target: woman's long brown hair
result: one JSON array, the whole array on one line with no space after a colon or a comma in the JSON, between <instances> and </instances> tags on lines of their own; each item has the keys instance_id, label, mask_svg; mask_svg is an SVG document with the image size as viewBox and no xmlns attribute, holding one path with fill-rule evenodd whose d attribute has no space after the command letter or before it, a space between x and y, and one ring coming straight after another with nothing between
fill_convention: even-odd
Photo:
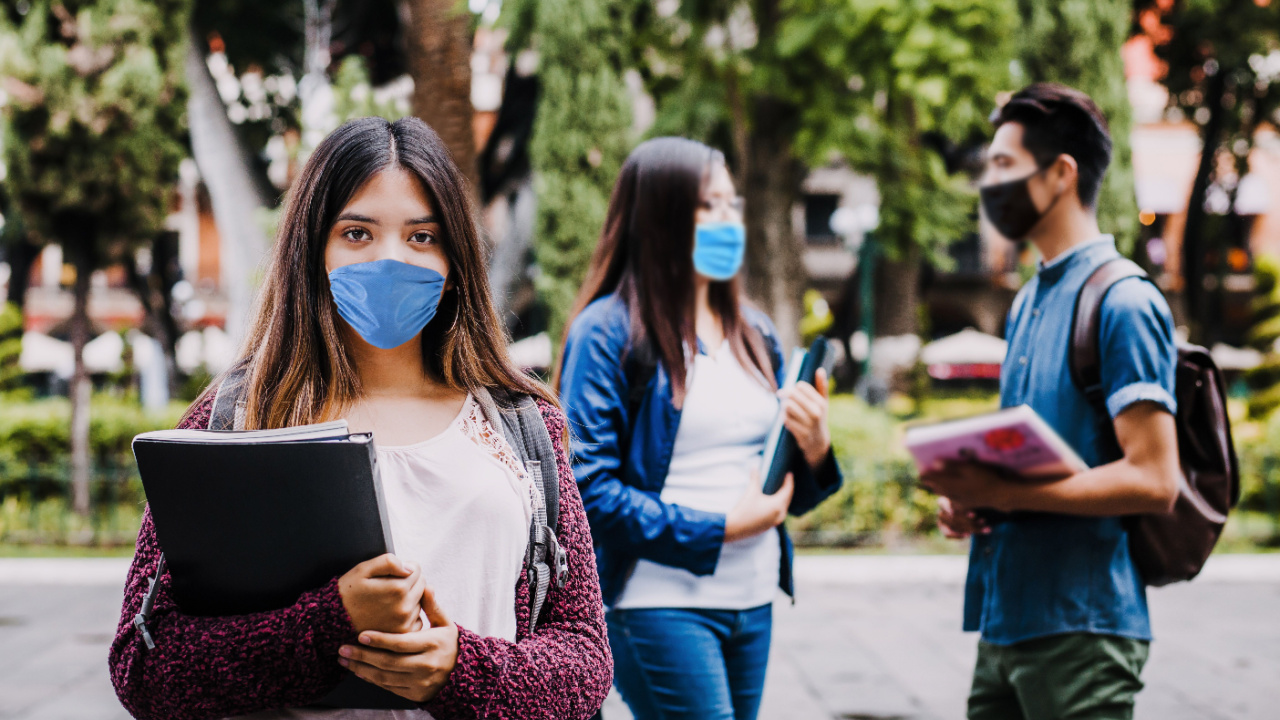
<instances>
[{"instance_id":1,"label":"woman's long brown hair","mask_svg":"<svg viewBox=\"0 0 1280 720\"><path fill-rule=\"evenodd\" d=\"M722 153L701 143L683 138L667 137L649 140L636 148L626 160L614 187L601 236L583 285L577 297L563 334L566 339L575 317L593 301L617 292L629 308L631 328L631 352L647 347L665 367L673 388L673 404L681 408L685 393L689 349L696 348L694 244L695 216L704 188L715 166L726 163ZM776 381L762 335L741 315L744 302L738 278L709 284L709 303L722 322L724 333L742 367L758 369L763 383L776 390ZM554 381L559 386L559 366Z\"/></svg>"},{"instance_id":2,"label":"woman's long brown hair","mask_svg":"<svg viewBox=\"0 0 1280 720\"><path fill-rule=\"evenodd\" d=\"M361 390L355 363L344 341L324 262L326 241L337 216L358 190L378 172L397 166L417 177L430 197L442 227L442 246L448 261L452 288L444 293L436 314L420 336L425 368L433 380L455 390L504 389L556 402L552 391L518 370L508 358L506 336L490 297L483 251L463 177L436 132L412 116L392 123L382 118L362 118L345 123L322 141L307 161L288 196L266 276L237 366L247 368L249 381L245 419L246 429L282 428L334 419L357 399ZM218 380L205 393L216 392Z\"/></svg>"}]
</instances>

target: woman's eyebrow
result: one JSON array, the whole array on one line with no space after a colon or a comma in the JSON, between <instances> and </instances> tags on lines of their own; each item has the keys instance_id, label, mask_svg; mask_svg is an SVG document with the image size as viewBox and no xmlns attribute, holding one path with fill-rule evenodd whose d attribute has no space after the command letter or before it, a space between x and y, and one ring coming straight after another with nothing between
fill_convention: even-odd
<instances>
[{"instance_id":1,"label":"woman's eyebrow","mask_svg":"<svg viewBox=\"0 0 1280 720\"><path fill-rule=\"evenodd\" d=\"M405 223L406 226L426 224L429 224L438 222L434 216L435 215L427 215L422 217L408 220Z\"/></svg>"},{"instance_id":2,"label":"woman's eyebrow","mask_svg":"<svg viewBox=\"0 0 1280 720\"><path fill-rule=\"evenodd\" d=\"M345 213L338 216L335 222L340 221L346 221L357 222L375 225L379 225L378 221L370 217L356 214Z\"/></svg>"}]
</instances>

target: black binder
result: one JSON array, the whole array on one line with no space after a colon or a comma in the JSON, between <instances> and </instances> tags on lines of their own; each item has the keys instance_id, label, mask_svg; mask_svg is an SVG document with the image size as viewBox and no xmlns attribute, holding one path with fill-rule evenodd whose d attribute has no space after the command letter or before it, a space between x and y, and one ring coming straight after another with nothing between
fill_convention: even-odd
<instances>
[{"instance_id":1,"label":"black binder","mask_svg":"<svg viewBox=\"0 0 1280 720\"><path fill-rule=\"evenodd\" d=\"M763 494L775 494L781 486L799 449L795 439L783 424L783 415L781 409L775 424L766 441L765 451L762 458ZM824 368L829 377L835 358L830 342L822 337L817 337L807 352L798 348L794 350L784 372L784 387L789 387L800 381L814 384L818 368Z\"/></svg>"},{"instance_id":2,"label":"black binder","mask_svg":"<svg viewBox=\"0 0 1280 720\"><path fill-rule=\"evenodd\" d=\"M204 616L227 616L280 609L293 604L302 593L318 588L362 562L393 550L371 434L348 434L345 421L275 431L231 432L185 430L145 433L134 438L133 447L155 527L172 579L171 593L182 612ZM412 709L416 704L348 674L336 689L317 704L324 707Z\"/></svg>"}]
</instances>

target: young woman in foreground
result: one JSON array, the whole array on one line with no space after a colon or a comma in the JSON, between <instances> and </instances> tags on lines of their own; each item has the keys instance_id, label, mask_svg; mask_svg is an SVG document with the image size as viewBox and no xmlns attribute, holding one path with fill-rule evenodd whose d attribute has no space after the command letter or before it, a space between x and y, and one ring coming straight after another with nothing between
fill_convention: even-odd
<instances>
[{"instance_id":1,"label":"young woman in foreground","mask_svg":"<svg viewBox=\"0 0 1280 720\"><path fill-rule=\"evenodd\" d=\"M764 682L771 631L771 607L779 586L790 595L792 548L782 523L787 514L806 513L841 485L827 426L826 377L777 395L783 365L774 328L765 315L745 306L736 277L746 250L741 207L722 154L698 142L676 138L658 138L640 145L626 161L615 187L602 236L568 330L559 384L575 437L575 474L585 503L598 555L618 689L638 720L752 720L757 714ZM767 435L780 409L801 450L785 483L775 495L763 495L757 471Z\"/></svg>"},{"instance_id":2,"label":"young woman in foreground","mask_svg":"<svg viewBox=\"0 0 1280 720\"><path fill-rule=\"evenodd\" d=\"M254 322L238 366L247 369L246 429L277 428L345 418L353 431L373 431L396 555L364 562L281 610L234 617L195 617L183 614L169 597L165 573L148 625L157 647L146 650L132 622L161 556L150 517L145 514L110 661L113 684L124 706L138 718L217 718L255 713L254 718L586 718L596 711L608 689L611 665L588 526L565 452L565 420L548 391L512 366L488 291L481 247L461 176L436 134L417 119L364 118L338 128L314 151L291 192ZM532 633L528 581L522 571L537 491L515 454L481 410L476 397L494 390L535 397L558 458L561 512L555 531L568 557L568 583L550 591ZM325 695L348 671L419 704L420 710L324 710L302 707ZM203 428L209 423L215 385L194 404L180 427Z\"/></svg>"}]
</instances>

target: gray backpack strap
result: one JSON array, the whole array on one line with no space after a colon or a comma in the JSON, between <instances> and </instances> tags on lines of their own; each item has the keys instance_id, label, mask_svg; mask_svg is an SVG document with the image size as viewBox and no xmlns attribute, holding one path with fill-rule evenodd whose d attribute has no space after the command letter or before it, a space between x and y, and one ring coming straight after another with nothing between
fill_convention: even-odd
<instances>
[{"instance_id":1,"label":"gray backpack strap","mask_svg":"<svg viewBox=\"0 0 1280 720\"><path fill-rule=\"evenodd\" d=\"M208 429L221 431L236 430L243 430L245 426L245 414L248 372L246 367L242 365L229 371L220 384L215 394Z\"/></svg>"},{"instance_id":2,"label":"gray backpack strap","mask_svg":"<svg viewBox=\"0 0 1280 720\"><path fill-rule=\"evenodd\" d=\"M552 583L557 589L564 586L568 570L567 556L559 544L554 530L558 523L559 499L559 473L552 443L535 400L528 396L513 397L504 393L483 391L475 395L491 424L501 430L509 445L519 457L543 501L534 513L525 564L530 586L531 605L530 632L534 629Z\"/></svg>"}]
</instances>

